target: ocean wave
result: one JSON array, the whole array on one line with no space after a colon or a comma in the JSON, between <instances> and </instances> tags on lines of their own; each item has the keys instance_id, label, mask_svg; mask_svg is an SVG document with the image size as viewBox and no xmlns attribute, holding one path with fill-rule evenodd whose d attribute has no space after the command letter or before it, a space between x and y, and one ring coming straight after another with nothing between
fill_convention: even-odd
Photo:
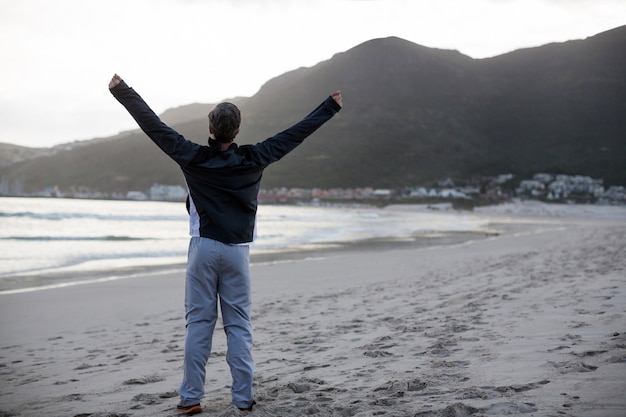
<instances>
[{"instance_id":1,"label":"ocean wave","mask_svg":"<svg viewBox=\"0 0 626 417\"><path fill-rule=\"evenodd\" d=\"M187 252L183 249L171 250L164 248L153 250L145 250L141 249L133 252L100 252L61 254L51 259L38 259L31 263L26 263L19 259L4 259L0 266L0 291L3 286L3 280L9 277L13 277L46 274L57 274L66 271L72 271L78 273L84 273L95 270L113 270L140 265L148 265L159 264L166 260L176 258L178 263L183 263Z\"/></svg>"},{"instance_id":2,"label":"ocean wave","mask_svg":"<svg viewBox=\"0 0 626 417\"><path fill-rule=\"evenodd\" d=\"M156 215L134 214L115 215L109 214L86 213L66 212L55 212L41 213L26 211L22 212L0 212L0 218L23 218L55 221L55 220L78 219L91 219L105 221L179 221L188 219L187 215Z\"/></svg>"},{"instance_id":3,"label":"ocean wave","mask_svg":"<svg viewBox=\"0 0 626 417\"><path fill-rule=\"evenodd\" d=\"M114 236L111 235L107 236L16 236L0 237L0 241L71 241L131 241L154 240L159 240L152 238L145 238L126 236Z\"/></svg>"}]
</instances>

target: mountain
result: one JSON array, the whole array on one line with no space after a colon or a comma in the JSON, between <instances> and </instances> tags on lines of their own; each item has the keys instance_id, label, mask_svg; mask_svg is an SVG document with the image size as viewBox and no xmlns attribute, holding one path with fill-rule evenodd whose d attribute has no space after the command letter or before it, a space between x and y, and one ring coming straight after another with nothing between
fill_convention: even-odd
<instances>
[{"instance_id":1,"label":"mountain","mask_svg":"<svg viewBox=\"0 0 626 417\"><path fill-rule=\"evenodd\" d=\"M266 170L263 187L394 187L423 184L445 177L459 178L506 173L527 176L540 172L588 175L605 179L605 184L626 184L626 53L626 25L588 38L525 49L486 59L473 59L456 51L429 48L395 37L370 40L314 66L291 71L270 80L252 97L235 99L244 114L238 143L256 143L298 121L334 90L340 88L344 96L344 109L296 150ZM165 156L140 131L132 131L70 150L0 168L0 174L5 181L19 179L27 192L52 184L64 189L80 186L111 192L145 189L153 183L184 184L178 167ZM188 139L206 144L207 113L213 106L195 104L166 112L162 117Z\"/></svg>"},{"instance_id":2,"label":"mountain","mask_svg":"<svg viewBox=\"0 0 626 417\"><path fill-rule=\"evenodd\" d=\"M0 143L0 167L4 166L8 166L21 161L28 160L41 155L45 151L40 148L33 148L3 143Z\"/></svg>"}]
</instances>

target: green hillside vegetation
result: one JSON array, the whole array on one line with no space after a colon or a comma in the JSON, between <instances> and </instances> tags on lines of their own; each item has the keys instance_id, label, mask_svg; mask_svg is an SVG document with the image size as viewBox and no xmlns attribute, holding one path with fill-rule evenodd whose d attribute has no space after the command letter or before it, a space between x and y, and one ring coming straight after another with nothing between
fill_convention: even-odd
<instances>
[{"instance_id":1,"label":"green hillside vegetation","mask_svg":"<svg viewBox=\"0 0 626 417\"><path fill-rule=\"evenodd\" d=\"M263 187L395 187L425 185L443 177L466 178L507 173L529 177L538 172L578 174L604 179L606 184L626 184L626 69L626 30L625 26L585 39L520 50L492 58L476 60L455 51L428 48L394 37L371 40L309 68L301 68L269 80L253 97L236 99L243 113L243 122L238 142L242 144L258 142L298 121L334 90L340 88L344 96L344 109L296 150L266 170ZM26 192L56 185L63 189L80 186L108 192L146 189L154 183L184 184L179 169L138 130L55 155L31 160L0 169L3 178L22 179ZM213 106L194 104L166 112L164 116L185 137L199 143L207 143L207 113Z\"/></svg>"}]
</instances>

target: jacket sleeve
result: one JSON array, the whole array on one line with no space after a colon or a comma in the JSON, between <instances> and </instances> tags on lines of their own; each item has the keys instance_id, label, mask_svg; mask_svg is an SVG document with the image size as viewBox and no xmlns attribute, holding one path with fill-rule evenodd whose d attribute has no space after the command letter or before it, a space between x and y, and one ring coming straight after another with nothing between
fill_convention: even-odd
<instances>
[{"instance_id":1,"label":"jacket sleeve","mask_svg":"<svg viewBox=\"0 0 626 417\"><path fill-rule=\"evenodd\" d=\"M256 145L255 147L260 164L267 165L276 162L299 145L309 136L337 113L341 108L330 95L325 101L299 122L291 127Z\"/></svg>"},{"instance_id":2,"label":"jacket sleeve","mask_svg":"<svg viewBox=\"0 0 626 417\"><path fill-rule=\"evenodd\" d=\"M163 151L180 165L187 165L195 156L201 146L185 139L184 137L161 121L157 115L153 112L147 104L136 91L123 81L115 87L110 90L114 97L123 105L138 124L142 131Z\"/></svg>"}]
</instances>

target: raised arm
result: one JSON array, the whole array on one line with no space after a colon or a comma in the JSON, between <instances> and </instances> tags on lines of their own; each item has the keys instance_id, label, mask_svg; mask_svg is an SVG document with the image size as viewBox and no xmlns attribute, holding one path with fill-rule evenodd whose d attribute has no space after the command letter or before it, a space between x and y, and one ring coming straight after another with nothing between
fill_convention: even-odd
<instances>
[{"instance_id":1,"label":"raised arm","mask_svg":"<svg viewBox=\"0 0 626 417\"><path fill-rule=\"evenodd\" d=\"M330 95L315 109L299 122L287 129L269 138L255 146L259 164L268 165L280 159L294 149L319 128L336 114L342 107L342 96L340 91L336 91Z\"/></svg>"},{"instance_id":2,"label":"raised arm","mask_svg":"<svg viewBox=\"0 0 626 417\"><path fill-rule=\"evenodd\" d=\"M109 90L118 101L124 106L140 127L156 145L178 163L181 165L186 165L192 160L201 146L197 144L187 140L177 132L162 122L135 90L129 87L119 75L115 74L109 83Z\"/></svg>"}]
</instances>

